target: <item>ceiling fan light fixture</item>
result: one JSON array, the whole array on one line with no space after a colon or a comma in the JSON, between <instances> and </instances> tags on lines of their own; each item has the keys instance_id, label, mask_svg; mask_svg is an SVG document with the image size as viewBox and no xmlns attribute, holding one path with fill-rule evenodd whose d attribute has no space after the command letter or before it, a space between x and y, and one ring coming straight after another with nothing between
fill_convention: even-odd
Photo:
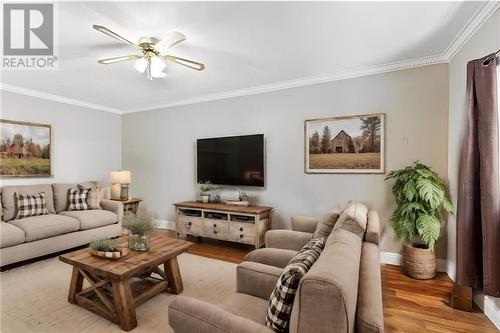
<instances>
[{"instance_id":1,"label":"ceiling fan light fixture","mask_svg":"<svg viewBox=\"0 0 500 333\"><path fill-rule=\"evenodd\" d=\"M142 57L137 60L136 61L134 66L136 70L140 72L140 73L144 73L145 72L147 67L149 64L147 60L143 57Z\"/></svg>"},{"instance_id":2,"label":"ceiling fan light fixture","mask_svg":"<svg viewBox=\"0 0 500 333\"><path fill-rule=\"evenodd\" d=\"M153 56L150 61L151 71L152 76L155 77L163 77L161 75L166 66L165 62L160 58L157 56Z\"/></svg>"},{"instance_id":3,"label":"ceiling fan light fixture","mask_svg":"<svg viewBox=\"0 0 500 333\"><path fill-rule=\"evenodd\" d=\"M185 40L186 36L179 32L172 32L159 42L154 37L141 37L136 44L103 26L97 25L93 25L94 29L122 42L130 45L140 50L143 55L131 55L97 60L101 64L112 64L118 62L132 60L136 60L134 64L135 69L142 74L145 73L148 79L167 77L164 71L167 66L167 62L172 62L200 71L205 68L204 64L194 61L166 54L172 47Z\"/></svg>"}]
</instances>

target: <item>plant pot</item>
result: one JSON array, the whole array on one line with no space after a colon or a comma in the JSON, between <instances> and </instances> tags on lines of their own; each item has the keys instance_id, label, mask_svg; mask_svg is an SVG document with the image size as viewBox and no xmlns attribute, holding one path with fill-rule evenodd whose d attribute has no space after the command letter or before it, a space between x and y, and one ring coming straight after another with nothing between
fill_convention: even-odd
<instances>
[{"instance_id":1,"label":"plant pot","mask_svg":"<svg viewBox=\"0 0 500 333\"><path fill-rule=\"evenodd\" d=\"M403 272L407 275L415 279L423 280L427 279L431 279L435 276L436 272L436 265L437 261L436 257L435 252L428 249L425 245L419 244L407 244L404 246L403 257Z\"/></svg>"},{"instance_id":2,"label":"plant pot","mask_svg":"<svg viewBox=\"0 0 500 333\"><path fill-rule=\"evenodd\" d=\"M208 195L202 194L201 197L202 202L204 203L208 203L210 198L210 195Z\"/></svg>"},{"instance_id":3,"label":"plant pot","mask_svg":"<svg viewBox=\"0 0 500 333\"><path fill-rule=\"evenodd\" d=\"M123 247L118 251L112 251L114 252L108 251L98 251L91 248L90 247L89 251L94 256L108 259L118 259L123 257L127 255L128 253L128 248L124 247Z\"/></svg>"},{"instance_id":4,"label":"plant pot","mask_svg":"<svg viewBox=\"0 0 500 333\"><path fill-rule=\"evenodd\" d=\"M150 236L149 234L143 235L133 234L129 234L129 248L132 250L142 252L149 251L150 247Z\"/></svg>"}]
</instances>

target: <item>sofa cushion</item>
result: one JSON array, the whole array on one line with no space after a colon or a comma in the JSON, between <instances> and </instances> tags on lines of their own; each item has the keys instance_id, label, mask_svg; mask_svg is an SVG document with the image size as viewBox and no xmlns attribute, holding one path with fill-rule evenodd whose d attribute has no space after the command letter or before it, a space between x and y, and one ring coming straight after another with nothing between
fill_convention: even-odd
<instances>
[{"instance_id":1,"label":"sofa cushion","mask_svg":"<svg viewBox=\"0 0 500 333\"><path fill-rule=\"evenodd\" d=\"M219 306L229 312L235 315L249 319L265 326L265 320L268 302L267 300L257 297L242 293L234 293L224 302Z\"/></svg>"},{"instance_id":2,"label":"sofa cushion","mask_svg":"<svg viewBox=\"0 0 500 333\"><path fill-rule=\"evenodd\" d=\"M90 190L92 189L81 186L83 185L78 184L76 189L71 187L68 191L68 211L78 211L91 209L87 203L87 197Z\"/></svg>"},{"instance_id":3,"label":"sofa cushion","mask_svg":"<svg viewBox=\"0 0 500 333\"><path fill-rule=\"evenodd\" d=\"M364 238L364 234L366 230L368 208L364 204L357 202L349 201L346 207L337 221L334 227L334 230L343 229L351 232L357 235L362 239Z\"/></svg>"},{"instance_id":4,"label":"sofa cushion","mask_svg":"<svg viewBox=\"0 0 500 333\"><path fill-rule=\"evenodd\" d=\"M88 194L87 198L87 202L91 210L92 209L101 209L100 203L102 199L103 201L104 199L104 191L102 187L102 185L98 184L95 189L91 189L91 190Z\"/></svg>"},{"instance_id":5,"label":"sofa cushion","mask_svg":"<svg viewBox=\"0 0 500 333\"><path fill-rule=\"evenodd\" d=\"M54 201L55 213L59 213L68 209L68 192L70 188L76 188L78 184L83 186L92 190L96 190L96 182L91 181L91 182L67 183L58 183L52 184L53 191L54 195Z\"/></svg>"},{"instance_id":6,"label":"sofa cushion","mask_svg":"<svg viewBox=\"0 0 500 333\"><path fill-rule=\"evenodd\" d=\"M41 192L36 194L21 194L15 193L16 199L15 198L17 208L16 219L26 218L27 217L41 215L47 215L48 213L46 202L46 196L44 192Z\"/></svg>"},{"instance_id":7,"label":"sofa cushion","mask_svg":"<svg viewBox=\"0 0 500 333\"><path fill-rule=\"evenodd\" d=\"M58 214L70 217L78 220L80 224L80 229L83 230L91 229L107 225L113 224L118 222L118 217L115 213L105 210L85 210L83 211L63 211Z\"/></svg>"},{"instance_id":8,"label":"sofa cushion","mask_svg":"<svg viewBox=\"0 0 500 333\"><path fill-rule=\"evenodd\" d=\"M36 194L34 193L44 192L46 197L47 209L50 214L54 214L55 212L53 197L53 193L52 188L50 184L43 184L39 185L18 185L4 186L1 188L2 194L1 198L2 202L3 212L3 220L8 221L14 219L16 215L15 193L22 194Z\"/></svg>"},{"instance_id":9,"label":"sofa cushion","mask_svg":"<svg viewBox=\"0 0 500 333\"><path fill-rule=\"evenodd\" d=\"M16 220L13 220L8 222L23 230L26 235L26 241L29 242L51 237L72 232L79 230L80 225L79 221L71 217L53 214L46 215L34 216Z\"/></svg>"},{"instance_id":10,"label":"sofa cushion","mask_svg":"<svg viewBox=\"0 0 500 333\"><path fill-rule=\"evenodd\" d=\"M21 229L9 223L1 222L0 225L0 248L3 248L17 245L25 242L25 232Z\"/></svg>"},{"instance_id":11,"label":"sofa cushion","mask_svg":"<svg viewBox=\"0 0 500 333\"><path fill-rule=\"evenodd\" d=\"M304 276L314 263L320 256L325 244L325 238L318 238L310 241L304 246L283 270L269 299L266 318L266 326L277 332L281 332L287 330L296 292L298 288L300 280Z\"/></svg>"},{"instance_id":12,"label":"sofa cushion","mask_svg":"<svg viewBox=\"0 0 500 333\"><path fill-rule=\"evenodd\" d=\"M335 208L330 210L320 218L319 222L313 235L313 238L325 237L326 238L329 236L341 214L341 212L339 208Z\"/></svg>"}]
</instances>

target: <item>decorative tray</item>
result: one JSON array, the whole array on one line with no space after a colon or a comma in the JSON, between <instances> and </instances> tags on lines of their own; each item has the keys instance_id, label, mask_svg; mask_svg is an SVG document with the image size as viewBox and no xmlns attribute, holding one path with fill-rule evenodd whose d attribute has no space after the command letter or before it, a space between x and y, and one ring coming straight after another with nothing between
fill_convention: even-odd
<instances>
[{"instance_id":1,"label":"decorative tray","mask_svg":"<svg viewBox=\"0 0 500 333\"><path fill-rule=\"evenodd\" d=\"M89 250L91 254L97 257L99 257L107 259L118 259L123 257L127 255L129 251L130 250L126 247L122 247L119 251L108 252L102 251L97 251L93 249L90 248Z\"/></svg>"}]
</instances>

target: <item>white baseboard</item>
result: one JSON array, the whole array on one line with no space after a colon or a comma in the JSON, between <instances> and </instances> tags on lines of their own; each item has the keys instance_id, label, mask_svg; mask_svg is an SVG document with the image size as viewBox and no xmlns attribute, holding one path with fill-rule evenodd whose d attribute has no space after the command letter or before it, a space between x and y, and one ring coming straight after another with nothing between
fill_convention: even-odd
<instances>
[{"instance_id":1,"label":"white baseboard","mask_svg":"<svg viewBox=\"0 0 500 333\"><path fill-rule=\"evenodd\" d=\"M489 296L485 296L480 290L474 290L473 300L494 325L500 330L500 300Z\"/></svg>"},{"instance_id":2,"label":"white baseboard","mask_svg":"<svg viewBox=\"0 0 500 333\"><path fill-rule=\"evenodd\" d=\"M155 227L161 229L174 230L176 229L176 225L174 221L161 220L157 219L155 221Z\"/></svg>"},{"instance_id":3,"label":"white baseboard","mask_svg":"<svg viewBox=\"0 0 500 333\"><path fill-rule=\"evenodd\" d=\"M401 254L389 252L381 252L380 255L380 262L382 263L401 266ZM447 268L448 264L447 260L442 259L438 259L437 264L437 271L440 272L447 272Z\"/></svg>"}]
</instances>

